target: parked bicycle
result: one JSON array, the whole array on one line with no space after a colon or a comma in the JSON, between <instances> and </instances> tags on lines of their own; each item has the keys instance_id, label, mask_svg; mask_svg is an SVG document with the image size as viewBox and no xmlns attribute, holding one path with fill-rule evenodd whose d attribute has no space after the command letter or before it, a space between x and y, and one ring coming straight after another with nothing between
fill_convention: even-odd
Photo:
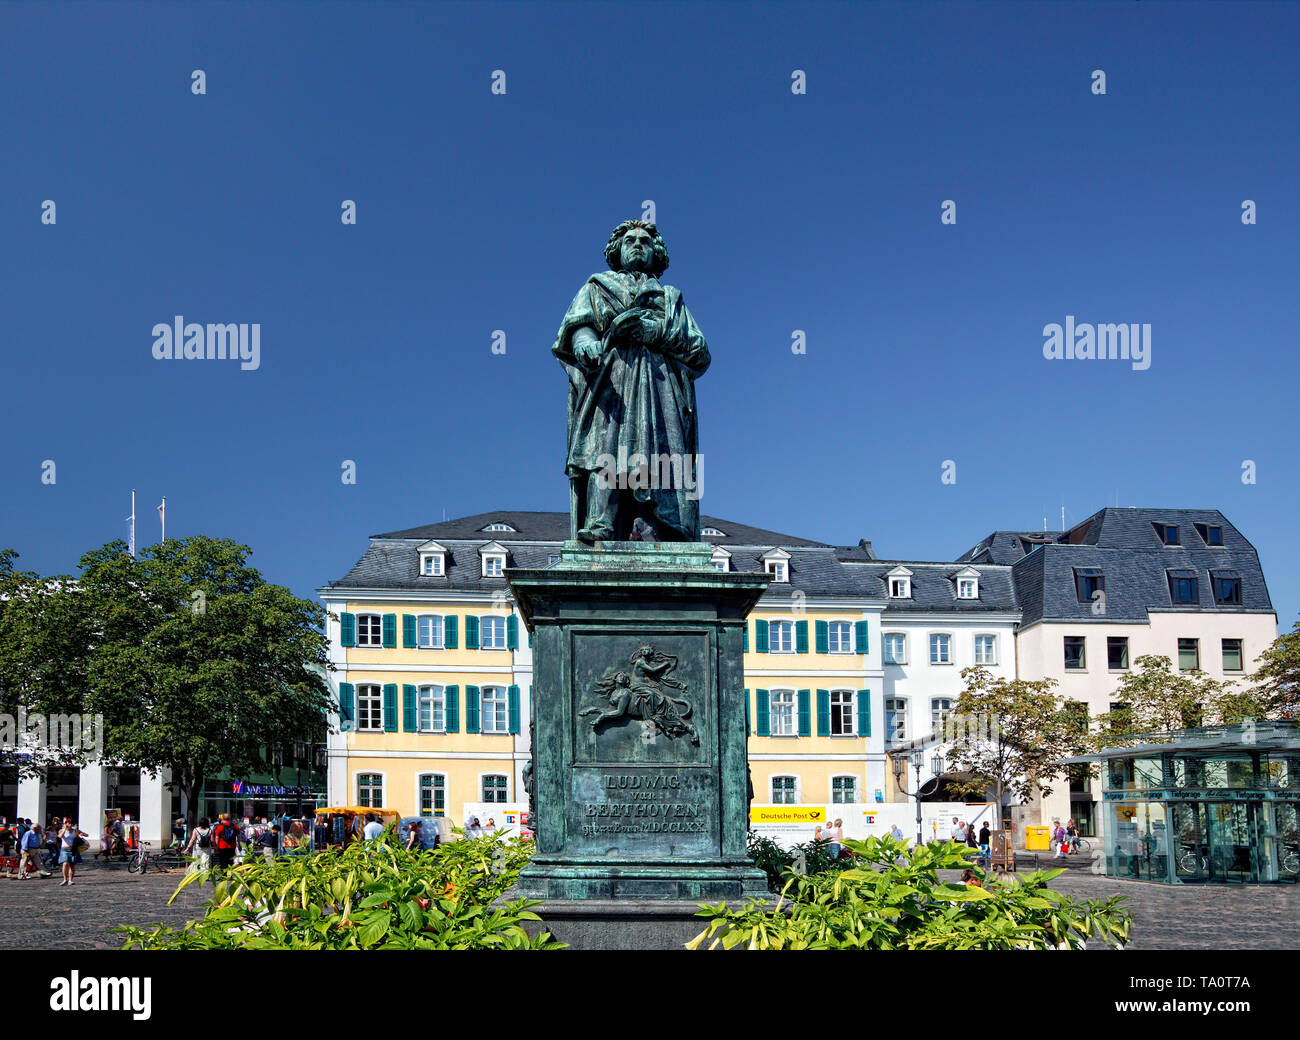
<instances>
[{"instance_id":1,"label":"parked bicycle","mask_svg":"<svg viewBox=\"0 0 1300 1040\"><path fill-rule=\"evenodd\" d=\"M128 872L146 874L150 868L158 872L166 872L169 868L184 866L186 861L179 851L173 848L169 848L159 852L151 852L147 849L152 843L142 840L132 856L128 866Z\"/></svg>"}]
</instances>

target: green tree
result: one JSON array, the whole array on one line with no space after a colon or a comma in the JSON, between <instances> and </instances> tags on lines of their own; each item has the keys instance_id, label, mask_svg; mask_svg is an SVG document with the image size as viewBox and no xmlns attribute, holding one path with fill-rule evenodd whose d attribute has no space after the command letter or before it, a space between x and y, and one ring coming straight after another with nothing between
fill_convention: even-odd
<instances>
[{"instance_id":1,"label":"green tree","mask_svg":"<svg viewBox=\"0 0 1300 1040\"><path fill-rule=\"evenodd\" d=\"M80 577L26 582L27 595L11 601L0 624L0 675L18 679L17 698L29 711L58 709L103 716L104 757L154 771L167 767L193 807L208 776L222 768L248 773L270 768L267 747L323 738L330 701L325 675L328 667L323 608L267 581L247 563L248 546L200 535L146 548L133 559L119 540L83 556Z\"/></svg>"},{"instance_id":2,"label":"green tree","mask_svg":"<svg viewBox=\"0 0 1300 1040\"><path fill-rule=\"evenodd\" d=\"M1232 686L1198 671L1177 671L1169 658L1159 655L1143 655L1136 660L1134 669L1118 682L1113 697L1121 706L1098 717L1098 728L1089 741L1096 748L1124 746L1125 739L1137 734L1198 727L1252 716L1251 701L1242 698Z\"/></svg>"},{"instance_id":3,"label":"green tree","mask_svg":"<svg viewBox=\"0 0 1300 1040\"><path fill-rule=\"evenodd\" d=\"M1053 679L1031 680L996 677L982 667L972 667L961 672L966 685L944 725L945 742L949 743L948 762L953 769L971 774L968 779L951 784L960 794L980 795L993 788L999 808L1006 793L1024 803L1037 788L1050 795L1055 761L1083 749L1088 722L1069 706L1060 704Z\"/></svg>"},{"instance_id":4,"label":"green tree","mask_svg":"<svg viewBox=\"0 0 1300 1040\"><path fill-rule=\"evenodd\" d=\"M1259 666L1251 677L1252 684L1251 693L1258 699L1257 718L1286 719L1300 717L1300 619L1289 633L1279 636L1261 656Z\"/></svg>"}]
</instances>

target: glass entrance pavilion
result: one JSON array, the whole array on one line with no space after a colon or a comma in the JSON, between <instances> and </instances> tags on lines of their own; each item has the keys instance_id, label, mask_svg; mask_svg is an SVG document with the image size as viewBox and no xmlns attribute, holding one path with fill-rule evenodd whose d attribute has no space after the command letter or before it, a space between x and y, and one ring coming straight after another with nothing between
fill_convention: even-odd
<instances>
[{"instance_id":1,"label":"glass entrance pavilion","mask_svg":"<svg viewBox=\"0 0 1300 1040\"><path fill-rule=\"evenodd\" d=\"M1068 759L1063 764L1101 763L1106 870L1107 876L1166 883L1225 883L1294 884L1300 881L1300 724L1289 720L1138 735L1134 746Z\"/></svg>"}]
</instances>

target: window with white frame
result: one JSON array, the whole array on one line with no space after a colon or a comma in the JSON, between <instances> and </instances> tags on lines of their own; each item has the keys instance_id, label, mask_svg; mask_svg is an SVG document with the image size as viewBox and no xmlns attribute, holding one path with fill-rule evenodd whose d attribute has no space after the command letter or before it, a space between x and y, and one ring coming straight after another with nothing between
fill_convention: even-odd
<instances>
[{"instance_id":1,"label":"window with white frame","mask_svg":"<svg viewBox=\"0 0 1300 1040\"><path fill-rule=\"evenodd\" d=\"M517 533L515 528L508 524L503 522L494 522L481 529L486 532L498 532Z\"/></svg>"},{"instance_id":2,"label":"window with white frame","mask_svg":"<svg viewBox=\"0 0 1300 1040\"><path fill-rule=\"evenodd\" d=\"M901 741L907 739L907 700L903 698L890 698L885 700L885 718L887 739L891 741Z\"/></svg>"},{"instance_id":3,"label":"window with white frame","mask_svg":"<svg viewBox=\"0 0 1300 1040\"><path fill-rule=\"evenodd\" d=\"M506 618L498 616L482 616L480 620L479 633L479 647L484 650L506 650Z\"/></svg>"},{"instance_id":4,"label":"window with white frame","mask_svg":"<svg viewBox=\"0 0 1300 1040\"><path fill-rule=\"evenodd\" d=\"M728 572L730 569L730 554L725 550L719 547L712 554L711 561L714 567L721 572Z\"/></svg>"},{"instance_id":5,"label":"window with white frame","mask_svg":"<svg viewBox=\"0 0 1300 1040\"><path fill-rule=\"evenodd\" d=\"M832 690L829 694L830 718L830 734L834 736L851 736L856 734L856 694L854 690Z\"/></svg>"},{"instance_id":6,"label":"window with white frame","mask_svg":"<svg viewBox=\"0 0 1300 1040\"><path fill-rule=\"evenodd\" d=\"M788 582L788 563L784 560L767 560L765 563L765 569L768 574L772 575L773 582L780 583L784 583Z\"/></svg>"},{"instance_id":7,"label":"window with white frame","mask_svg":"<svg viewBox=\"0 0 1300 1040\"><path fill-rule=\"evenodd\" d=\"M890 598L902 599L911 598L911 580L912 572L905 567L899 566L887 573L887 584Z\"/></svg>"},{"instance_id":8,"label":"window with white frame","mask_svg":"<svg viewBox=\"0 0 1300 1040\"><path fill-rule=\"evenodd\" d=\"M931 713L932 733L939 733L942 728L943 720L952 709L953 701L948 698L931 698Z\"/></svg>"},{"instance_id":9,"label":"window with white frame","mask_svg":"<svg viewBox=\"0 0 1300 1040\"><path fill-rule=\"evenodd\" d=\"M444 645L444 620L443 615L423 614L417 616L417 647L421 649L442 649Z\"/></svg>"},{"instance_id":10,"label":"window with white frame","mask_svg":"<svg viewBox=\"0 0 1300 1040\"><path fill-rule=\"evenodd\" d=\"M443 554L439 553L421 553L421 573L426 576L441 576L443 573Z\"/></svg>"},{"instance_id":11,"label":"window with white frame","mask_svg":"<svg viewBox=\"0 0 1300 1040\"><path fill-rule=\"evenodd\" d=\"M497 577L502 576L505 564L505 556L502 554L485 554L482 559L483 561L483 576L492 577Z\"/></svg>"},{"instance_id":12,"label":"window with white frame","mask_svg":"<svg viewBox=\"0 0 1300 1040\"><path fill-rule=\"evenodd\" d=\"M702 528L701 533L702 536L717 537L726 537L725 533L715 527L709 527L707 526Z\"/></svg>"},{"instance_id":13,"label":"window with white frame","mask_svg":"<svg viewBox=\"0 0 1300 1040\"><path fill-rule=\"evenodd\" d=\"M794 629L793 621L771 621L769 625L769 653L792 653L794 649L793 633Z\"/></svg>"},{"instance_id":14,"label":"window with white frame","mask_svg":"<svg viewBox=\"0 0 1300 1040\"><path fill-rule=\"evenodd\" d=\"M505 687L485 686L480 690L480 727L482 733L505 733L509 731L508 695Z\"/></svg>"},{"instance_id":15,"label":"window with white frame","mask_svg":"<svg viewBox=\"0 0 1300 1040\"><path fill-rule=\"evenodd\" d=\"M383 807L383 778L381 774L375 773L359 773L356 778L357 784L357 805L366 808L376 808Z\"/></svg>"},{"instance_id":16,"label":"window with white frame","mask_svg":"<svg viewBox=\"0 0 1300 1040\"><path fill-rule=\"evenodd\" d=\"M906 636L902 633L888 633L883 636L883 659L885 664L901 665L906 663Z\"/></svg>"},{"instance_id":17,"label":"window with white frame","mask_svg":"<svg viewBox=\"0 0 1300 1040\"><path fill-rule=\"evenodd\" d=\"M979 634L974 637L975 665L997 665L997 636L993 634Z\"/></svg>"},{"instance_id":18,"label":"window with white frame","mask_svg":"<svg viewBox=\"0 0 1300 1040\"><path fill-rule=\"evenodd\" d=\"M770 735L775 736L793 736L797 734L796 715L796 694L794 690L773 690L770 694Z\"/></svg>"},{"instance_id":19,"label":"window with white frame","mask_svg":"<svg viewBox=\"0 0 1300 1040\"><path fill-rule=\"evenodd\" d=\"M952 663L951 652L951 638L949 634L934 633L929 636L930 648L930 665L947 665Z\"/></svg>"},{"instance_id":20,"label":"window with white frame","mask_svg":"<svg viewBox=\"0 0 1300 1040\"><path fill-rule=\"evenodd\" d=\"M383 729L383 702L381 686L376 684L358 684L356 688L357 706L357 729L363 731L379 731Z\"/></svg>"},{"instance_id":21,"label":"window with white frame","mask_svg":"<svg viewBox=\"0 0 1300 1040\"><path fill-rule=\"evenodd\" d=\"M853 775L841 775L832 777L831 784L831 804L854 804L858 802L858 784L857 777Z\"/></svg>"},{"instance_id":22,"label":"window with white frame","mask_svg":"<svg viewBox=\"0 0 1300 1040\"><path fill-rule=\"evenodd\" d=\"M356 643L357 647L366 646L382 647L382 617L378 614L365 613L356 615Z\"/></svg>"},{"instance_id":23,"label":"window with white frame","mask_svg":"<svg viewBox=\"0 0 1300 1040\"><path fill-rule=\"evenodd\" d=\"M783 775L771 777L771 800L773 804L798 804L798 778L790 775Z\"/></svg>"},{"instance_id":24,"label":"window with white frame","mask_svg":"<svg viewBox=\"0 0 1300 1040\"><path fill-rule=\"evenodd\" d=\"M977 579L969 577L958 578L957 586L958 598L963 599L978 599L978 584Z\"/></svg>"},{"instance_id":25,"label":"window with white frame","mask_svg":"<svg viewBox=\"0 0 1300 1040\"><path fill-rule=\"evenodd\" d=\"M446 724L446 707L444 686L436 684L419 685L417 693L418 717L418 729L422 732L445 732Z\"/></svg>"},{"instance_id":26,"label":"window with white frame","mask_svg":"<svg viewBox=\"0 0 1300 1040\"><path fill-rule=\"evenodd\" d=\"M419 781L419 815L427 817L441 817L446 815L447 795L447 786L445 774L437 773L420 774Z\"/></svg>"},{"instance_id":27,"label":"window with white frame","mask_svg":"<svg viewBox=\"0 0 1300 1040\"><path fill-rule=\"evenodd\" d=\"M828 624L827 634L828 638L828 652L835 654L845 654L852 653L854 648L852 627L850 623L842 621L833 621Z\"/></svg>"},{"instance_id":28,"label":"window with white frame","mask_svg":"<svg viewBox=\"0 0 1300 1040\"><path fill-rule=\"evenodd\" d=\"M487 803L502 803L508 801L508 776L501 774L484 774L481 779L481 790L482 796L481 801Z\"/></svg>"}]
</instances>

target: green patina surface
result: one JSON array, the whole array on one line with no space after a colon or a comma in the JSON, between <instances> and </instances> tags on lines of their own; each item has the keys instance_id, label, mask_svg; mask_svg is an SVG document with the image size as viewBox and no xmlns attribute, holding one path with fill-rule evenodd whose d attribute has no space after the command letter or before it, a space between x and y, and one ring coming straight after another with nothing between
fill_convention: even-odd
<instances>
[{"instance_id":1,"label":"green patina surface","mask_svg":"<svg viewBox=\"0 0 1300 1040\"><path fill-rule=\"evenodd\" d=\"M712 549L703 543L599 543L594 548L566 548L558 565L544 570L510 570L507 577L534 640L531 792L538 851L520 879L519 894L551 900L597 899L718 901L762 894L766 884L746 854L748 775L742 648L744 619L770 580L764 573L721 573L707 564Z\"/></svg>"}]
</instances>

